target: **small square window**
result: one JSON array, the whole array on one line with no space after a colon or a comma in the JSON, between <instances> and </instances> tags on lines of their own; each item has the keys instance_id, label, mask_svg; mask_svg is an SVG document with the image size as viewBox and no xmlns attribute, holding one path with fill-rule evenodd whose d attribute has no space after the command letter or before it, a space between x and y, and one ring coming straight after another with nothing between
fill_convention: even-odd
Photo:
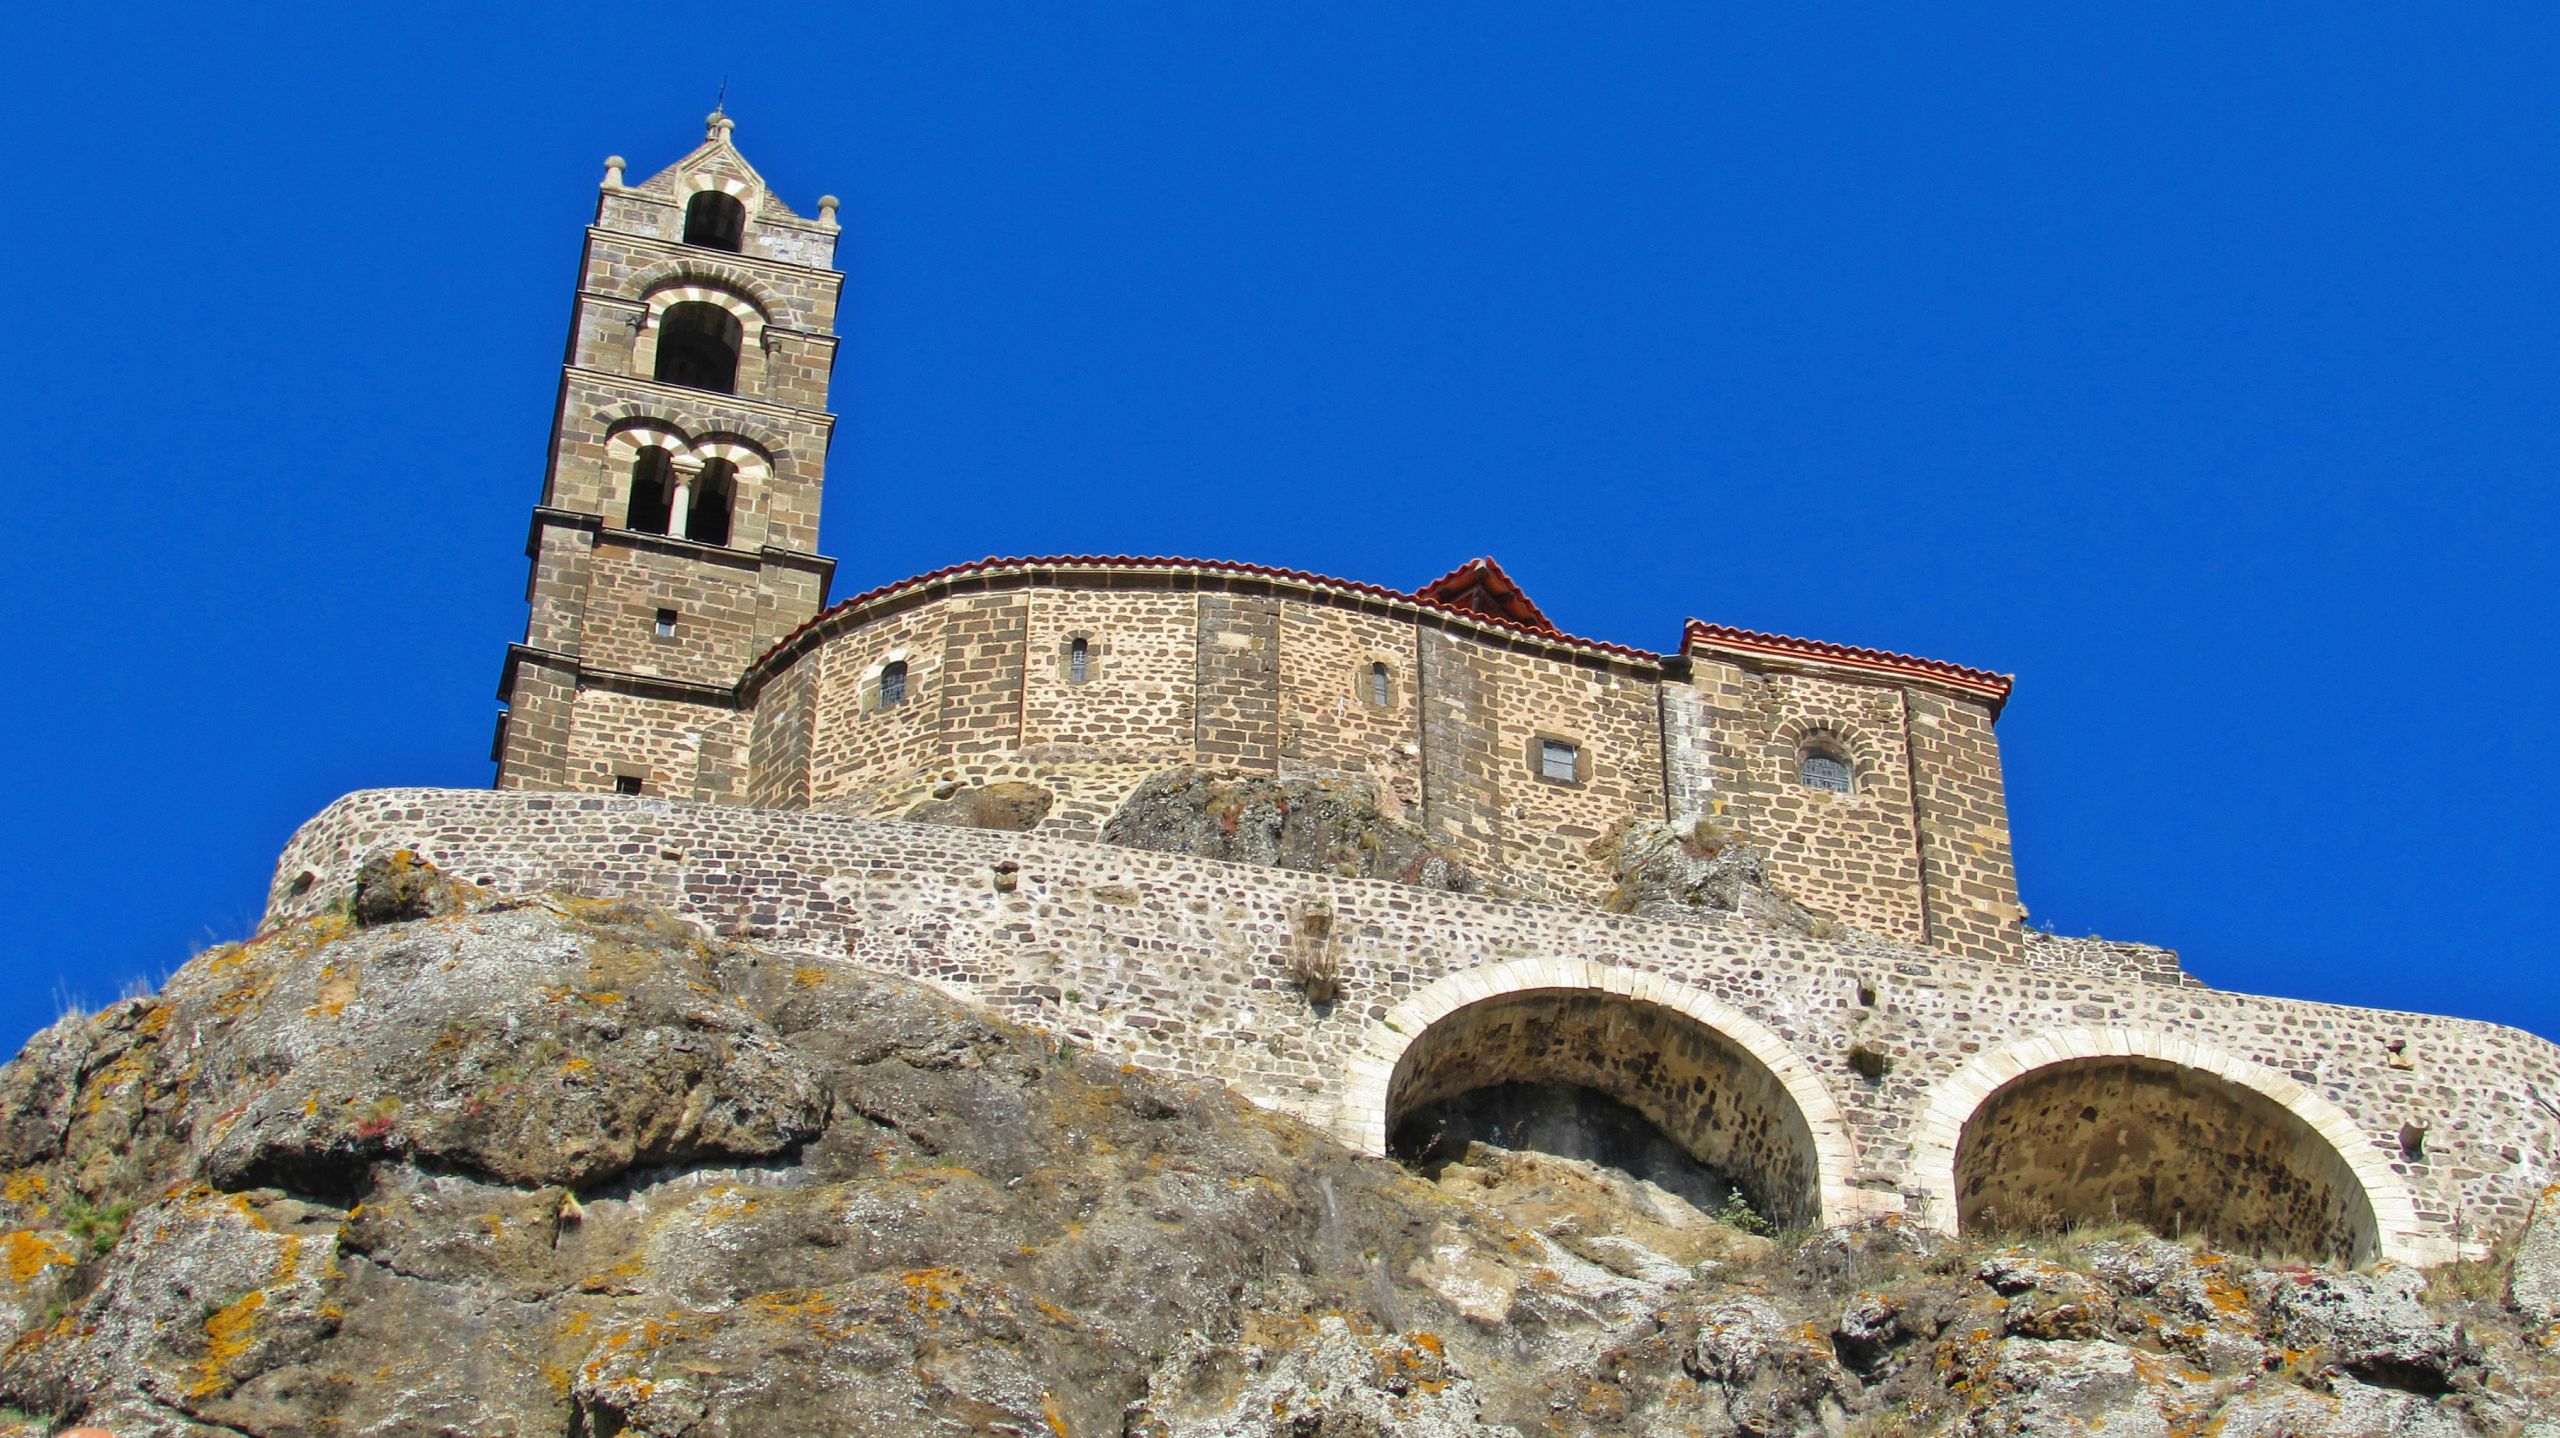
<instances>
[{"instance_id":1,"label":"small square window","mask_svg":"<svg viewBox=\"0 0 2560 1438\"><path fill-rule=\"evenodd\" d=\"M671 609L660 609L655 612L654 631L657 637L670 638L677 634L679 617L678 611Z\"/></svg>"},{"instance_id":2,"label":"small square window","mask_svg":"<svg viewBox=\"0 0 2560 1438\"><path fill-rule=\"evenodd\" d=\"M621 795L638 795L643 792L644 782L640 776L632 775L617 775L614 781L614 793Z\"/></svg>"},{"instance_id":3,"label":"small square window","mask_svg":"<svg viewBox=\"0 0 2560 1438\"><path fill-rule=\"evenodd\" d=\"M1579 751L1576 745L1562 741L1546 739L1540 741L1540 777L1553 781L1571 783L1577 780Z\"/></svg>"}]
</instances>

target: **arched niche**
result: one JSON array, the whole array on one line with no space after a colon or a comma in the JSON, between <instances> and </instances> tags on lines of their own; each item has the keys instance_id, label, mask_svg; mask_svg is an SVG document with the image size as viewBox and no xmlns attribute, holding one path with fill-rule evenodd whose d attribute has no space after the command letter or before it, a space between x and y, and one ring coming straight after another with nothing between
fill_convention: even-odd
<instances>
[{"instance_id":1,"label":"arched niche","mask_svg":"<svg viewBox=\"0 0 2560 1438\"><path fill-rule=\"evenodd\" d=\"M2378 1258L2423 1262L2440 1256L2418 1230L2414 1204L2403 1183L2374 1154L2354 1121L2305 1084L2203 1045L2153 1034L2085 1030L2028 1041L1980 1057L1932 1091L1917 1132L1913 1165L1933 1222L1963 1233L1990 1235L2125 1221L2243 1252L2352 1265Z\"/></svg>"},{"instance_id":2,"label":"arched niche","mask_svg":"<svg viewBox=\"0 0 2560 1438\"><path fill-rule=\"evenodd\" d=\"M1844 1184L1851 1144L1845 1122L1810 1068L1766 1027L1709 995L1654 976L1595 964L1528 961L1455 974L1399 1005L1373 1031L1352 1072L1342 1121L1345 1137L1372 1152L1385 1152L1400 1121L1443 1100L1504 1083L1560 1084L1592 1090L1629 1107L1699 1163L1731 1180L1758 1213L1781 1225L1837 1219L1855 1205Z\"/></svg>"},{"instance_id":3,"label":"arched niche","mask_svg":"<svg viewBox=\"0 0 2560 1438\"><path fill-rule=\"evenodd\" d=\"M741 252L747 217L746 207L736 197L716 189L705 189L695 193L686 203L683 240L685 244L731 252Z\"/></svg>"},{"instance_id":4,"label":"arched niche","mask_svg":"<svg viewBox=\"0 0 2560 1438\"><path fill-rule=\"evenodd\" d=\"M663 313L653 364L653 377L662 382L720 393L737 392L743 333L742 321L728 308L708 300L689 300L670 305Z\"/></svg>"}]
</instances>

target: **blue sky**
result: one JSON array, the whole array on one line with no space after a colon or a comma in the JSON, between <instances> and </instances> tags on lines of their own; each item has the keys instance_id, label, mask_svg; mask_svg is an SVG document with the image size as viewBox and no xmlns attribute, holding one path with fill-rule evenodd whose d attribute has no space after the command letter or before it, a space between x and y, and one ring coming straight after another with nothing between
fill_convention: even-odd
<instances>
[{"instance_id":1,"label":"blue sky","mask_svg":"<svg viewBox=\"0 0 2560 1438\"><path fill-rule=\"evenodd\" d=\"M524 524L537 492L578 244L607 152L648 174L689 148L724 76L742 147L793 204L843 196L848 298L826 532L844 592L982 554L1105 551L1236 557L1407 587L1489 552L1569 631L1668 649L1684 616L1948 658L2021 676L2002 732L2024 894L2039 924L2173 945L2216 986L2499 1019L2560 1037L2548 928L2554 843L2552 473L2560 439L2558 9L2349 6L1788 7L1229 4L1065 6L50 7L14 16L0 103L11 141L15 545L1 574L15 695L0 716L20 769L0 832L0 1040L252 927L276 849L299 820L356 786L484 783L500 655L521 632Z\"/></svg>"}]
</instances>

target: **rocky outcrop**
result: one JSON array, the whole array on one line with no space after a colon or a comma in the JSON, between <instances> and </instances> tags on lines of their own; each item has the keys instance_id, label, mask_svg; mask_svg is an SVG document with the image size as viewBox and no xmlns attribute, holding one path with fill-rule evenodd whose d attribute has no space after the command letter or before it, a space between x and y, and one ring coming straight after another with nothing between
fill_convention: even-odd
<instances>
[{"instance_id":1,"label":"rocky outcrop","mask_svg":"<svg viewBox=\"0 0 2560 1438\"><path fill-rule=\"evenodd\" d=\"M2512 1305L2530 1321L2545 1325L2560 1324L2560 1185L2545 1189L2539 1196L2514 1254L2507 1295Z\"/></svg>"},{"instance_id":2,"label":"rocky outcrop","mask_svg":"<svg viewBox=\"0 0 2560 1438\"><path fill-rule=\"evenodd\" d=\"M899 816L911 822L1013 832L1031 832L1049 813L1056 799L1051 790L1039 784L1010 780L971 785L953 781L937 784L932 793Z\"/></svg>"},{"instance_id":3,"label":"rocky outcrop","mask_svg":"<svg viewBox=\"0 0 2560 1438\"><path fill-rule=\"evenodd\" d=\"M1325 778L1276 779L1260 776L1223 776L1182 768L1145 781L1103 826L1103 841L1141 849L1344 876L1381 879L1455 892L1477 892L1478 882L1414 826L1383 817L1374 787L1365 781Z\"/></svg>"},{"instance_id":4,"label":"rocky outcrop","mask_svg":"<svg viewBox=\"0 0 2560 1438\"><path fill-rule=\"evenodd\" d=\"M0 1073L0 1434L84 1419L125 1438L442 1434L559 1438L1008 1433L1193 1438L1492 1438L1506 1434L1895 1435L2508 1435L2560 1405L2560 1366L2514 1313L2475 1299L2447 1308L2411 1273L2267 1269L2136 1234L1987 1250L1894 1222L1773 1239L1740 1232L1663 1189L1587 1162L1476 1146L1429 1182L1206 1085L1175 1082L1098 1058L910 983L821 958L721 940L637 905L560 899L500 906L411 871L412 918L307 922L196 959L157 995L56 1024Z\"/></svg>"},{"instance_id":5,"label":"rocky outcrop","mask_svg":"<svg viewBox=\"0 0 2560 1438\"><path fill-rule=\"evenodd\" d=\"M1639 821L1620 830L1601 846L1616 888L1606 904L1613 911L1657 918L1687 918L1703 913L1730 914L1795 933L1831 936L1841 932L1839 926L1786 896L1770 882L1767 854L1703 818L1681 822Z\"/></svg>"}]
</instances>

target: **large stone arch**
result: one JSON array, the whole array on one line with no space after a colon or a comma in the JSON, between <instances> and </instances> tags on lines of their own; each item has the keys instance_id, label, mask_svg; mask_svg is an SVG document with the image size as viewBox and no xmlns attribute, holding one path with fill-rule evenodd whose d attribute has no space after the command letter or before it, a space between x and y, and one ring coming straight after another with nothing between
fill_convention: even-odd
<instances>
[{"instance_id":1,"label":"large stone arch","mask_svg":"<svg viewBox=\"0 0 2560 1438\"><path fill-rule=\"evenodd\" d=\"M1516 1078L1572 1082L1599 1089L1635 1108L1704 1161L1733 1173L1763 1212L1780 1221L1842 1222L1866 1207L1847 1183L1854 1151L1849 1126L1815 1070L1776 1033L1725 1001L1656 974L1583 960L1522 960L1462 971L1415 992L1370 1026L1348 1067L1337 1132L1349 1146L1385 1154L1392 1121L1407 1107L1484 1083ZM1466 1038L1526 1016L1552 1045L1515 1069L1494 1055L1471 1067L1464 1060ZM1643 1035L1642 1052L1562 1052L1576 1034L1607 1016ZM1413 1090L1417 1080L1445 1091ZM1531 1026L1511 1023L1515 1035Z\"/></svg>"},{"instance_id":2,"label":"large stone arch","mask_svg":"<svg viewBox=\"0 0 2560 1438\"><path fill-rule=\"evenodd\" d=\"M2219 1242L2355 1263L2378 1257L2422 1264L2453 1256L2420 1226L2411 1194L2352 1117L2306 1084L2205 1043L2148 1030L2078 1028L2021 1040L1982 1054L1932 1087L1915 1125L1910 1170L1925 1221L1952 1233L2003 1200L2029 1211L2029 1221L2101 1221L2121 1217L2163 1226L2175 1218Z\"/></svg>"}]
</instances>

